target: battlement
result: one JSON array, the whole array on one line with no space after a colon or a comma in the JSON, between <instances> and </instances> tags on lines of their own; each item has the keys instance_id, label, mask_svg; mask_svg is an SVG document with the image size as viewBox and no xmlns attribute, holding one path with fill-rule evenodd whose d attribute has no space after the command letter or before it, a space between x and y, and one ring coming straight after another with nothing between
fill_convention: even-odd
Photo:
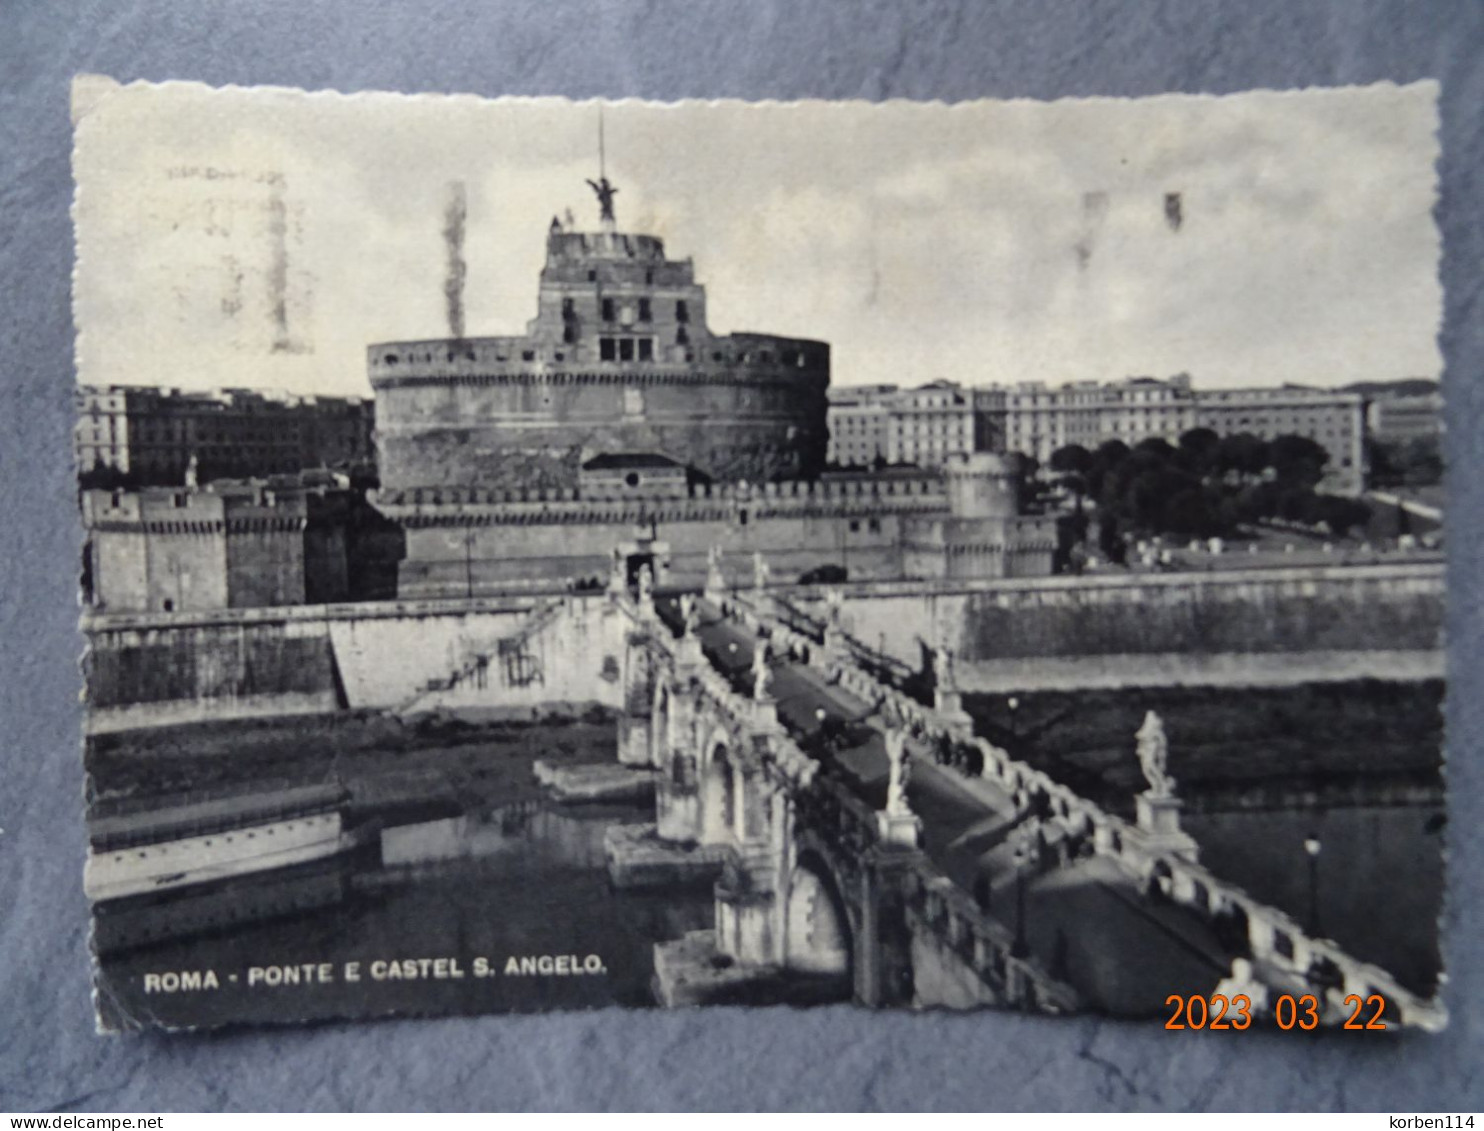
<instances>
[{"instance_id":1,"label":"battlement","mask_svg":"<svg viewBox=\"0 0 1484 1131\"><path fill-rule=\"evenodd\" d=\"M790 515L868 515L937 513L946 510L948 502L942 479L927 473L887 477L857 476L758 484L691 483L660 496L636 495L617 486L611 488L529 489L497 491L471 487L451 487L386 490L373 494L372 503L388 517L412 527L445 525L609 523L647 518L668 521L707 521L746 507L758 519Z\"/></svg>"},{"instance_id":2,"label":"battlement","mask_svg":"<svg viewBox=\"0 0 1484 1131\"><path fill-rule=\"evenodd\" d=\"M601 342L586 348L529 336L382 342L367 346L368 375L375 391L386 391L432 385L475 388L508 385L595 386L728 385L818 384L821 397L829 374L830 346L825 342L757 334L739 334L708 339L683 350L654 343L633 347L630 357L603 358Z\"/></svg>"},{"instance_id":3,"label":"battlement","mask_svg":"<svg viewBox=\"0 0 1484 1131\"><path fill-rule=\"evenodd\" d=\"M634 261L653 264L666 262L663 241L656 236L613 232L580 232L554 231L547 238L547 262L549 266L565 263L585 263L596 260Z\"/></svg>"}]
</instances>

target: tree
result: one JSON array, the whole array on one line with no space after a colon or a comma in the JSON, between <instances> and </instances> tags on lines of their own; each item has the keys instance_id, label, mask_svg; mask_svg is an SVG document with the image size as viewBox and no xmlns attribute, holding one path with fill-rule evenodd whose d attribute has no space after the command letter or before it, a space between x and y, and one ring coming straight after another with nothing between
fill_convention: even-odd
<instances>
[{"instance_id":1,"label":"tree","mask_svg":"<svg viewBox=\"0 0 1484 1131\"><path fill-rule=\"evenodd\" d=\"M1269 463L1268 444L1250 433L1237 433L1221 437L1216 454L1216 468L1223 472L1232 471L1244 476L1259 476Z\"/></svg>"},{"instance_id":2,"label":"tree","mask_svg":"<svg viewBox=\"0 0 1484 1131\"><path fill-rule=\"evenodd\" d=\"M1062 484L1073 493L1077 513L1082 513L1083 499L1088 489L1087 475L1093 464L1093 457L1083 446L1075 444L1070 444L1057 449L1051 456L1048 465L1052 471L1059 474Z\"/></svg>"},{"instance_id":3,"label":"tree","mask_svg":"<svg viewBox=\"0 0 1484 1131\"><path fill-rule=\"evenodd\" d=\"M1188 430L1179 437L1178 448L1191 470L1202 476L1209 474L1217 465L1221 439L1213 429L1201 427Z\"/></svg>"},{"instance_id":4,"label":"tree","mask_svg":"<svg viewBox=\"0 0 1484 1131\"><path fill-rule=\"evenodd\" d=\"M1133 449L1135 453L1146 453L1156 457L1163 463L1173 462L1175 448L1167 441L1160 437L1149 437L1139 442Z\"/></svg>"},{"instance_id":5,"label":"tree","mask_svg":"<svg viewBox=\"0 0 1484 1131\"><path fill-rule=\"evenodd\" d=\"M1093 455L1084 447L1075 443L1066 445L1055 450L1050 457L1049 466L1052 471L1063 474L1087 475L1093 467Z\"/></svg>"},{"instance_id":6,"label":"tree","mask_svg":"<svg viewBox=\"0 0 1484 1131\"><path fill-rule=\"evenodd\" d=\"M1301 485L1311 489L1322 479L1329 454L1323 446L1308 437L1293 435L1284 435L1276 438L1269 446L1269 460L1281 483Z\"/></svg>"}]
</instances>

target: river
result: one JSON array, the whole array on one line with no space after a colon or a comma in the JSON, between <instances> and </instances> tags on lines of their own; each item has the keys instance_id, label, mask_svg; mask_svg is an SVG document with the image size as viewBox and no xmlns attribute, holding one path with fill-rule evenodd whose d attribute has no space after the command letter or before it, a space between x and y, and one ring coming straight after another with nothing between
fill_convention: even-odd
<instances>
[{"instance_id":1,"label":"river","mask_svg":"<svg viewBox=\"0 0 1484 1131\"><path fill-rule=\"evenodd\" d=\"M653 945L713 924L710 888L621 893L610 886L604 865L603 832L609 825L653 820L642 806L564 806L546 799L503 811L476 831L481 856L408 867L356 871L341 902L315 910L130 950L104 959L102 969L115 1011L175 1026L393 1015L428 1015L652 1005ZM205 979L208 970L218 988L147 992L145 988ZM552 973L517 973L524 960Z\"/></svg>"}]
</instances>

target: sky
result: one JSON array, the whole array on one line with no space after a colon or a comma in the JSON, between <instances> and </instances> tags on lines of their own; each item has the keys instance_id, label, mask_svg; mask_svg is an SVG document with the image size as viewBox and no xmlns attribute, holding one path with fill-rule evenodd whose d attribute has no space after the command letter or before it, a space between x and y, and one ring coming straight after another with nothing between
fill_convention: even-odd
<instances>
[{"instance_id":1,"label":"sky","mask_svg":"<svg viewBox=\"0 0 1484 1131\"><path fill-rule=\"evenodd\" d=\"M1113 380L1189 373L1199 387L1317 385L1441 374L1439 239L1432 215L1438 147L1435 83L1212 96L958 103L612 103L603 108L607 176L616 184L619 230L662 236L671 258L693 258L713 332L753 331L827 340L832 346L832 384ZM77 362L82 383L274 388L325 396L367 394L365 348L372 342L448 336L446 215L452 184L461 183L466 203L463 304L467 335L519 334L534 314L547 225L570 208L582 230L597 229L598 103L320 92L90 81L74 90Z\"/></svg>"}]
</instances>

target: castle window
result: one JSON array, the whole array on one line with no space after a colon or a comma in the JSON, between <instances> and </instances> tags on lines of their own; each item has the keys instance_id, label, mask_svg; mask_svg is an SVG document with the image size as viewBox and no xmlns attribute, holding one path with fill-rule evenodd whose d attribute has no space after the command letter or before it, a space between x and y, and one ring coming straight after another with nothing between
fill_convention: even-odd
<instances>
[{"instance_id":1,"label":"castle window","mask_svg":"<svg viewBox=\"0 0 1484 1131\"><path fill-rule=\"evenodd\" d=\"M653 339L649 338L641 338L637 340L638 358L641 361L649 361L653 359Z\"/></svg>"},{"instance_id":2,"label":"castle window","mask_svg":"<svg viewBox=\"0 0 1484 1131\"><path fill-rule=\"evenodd\" d=\"M689 318L688 305L687 300L680 299L676 301L675 317L677 322L682 323L689 323Z\"/></svg>"},{"instance_id":3,"label":"castle window","mask_svg":"<svg viewBox=\"0 0 1484 1131\"><path fill-rule=\"evenodd\" d=\"M618 340L619 348L619 359L622 361L632 361L634 358L634 340L630 338L622 338Z\"/></svg>"},{"instance_id":4,"label":"castle window","mask_svg":"<svg viewBox=\"0 0 1484 1131\"><path fill-rule=\"evenodd\" d=\"M588 271L588 281L595 282L597 278L597 274L596 269Z\"/></svg>"},{"instance_id":5,"label":"castle window","mask_svg":"<svg viewBox=\"0 0 1484 1131\"><path fill-rule=\"evenodd\" d=\"M601 316L603 321L608 322L613 322L616 318L616 307L614 299L610 298L603 298L601 305Z\"/></svg>"},{"instance_id":6,"label":"castle window","mask_svg":"<svg viewBox=\"0 0 1484 1131\"><path fill-rule=\"evenodd\" d=\"M563 341L567 344L572 344L576 342L578 337L577 327L575 323L570 322L564 326L563 337Z\"/></svg>"},{"instance_id":7,"label":"castle window","mask_svg":"<svg viewBox=\"0 0 1484 1131\"><path fill-rule=\"evenodd\" d=\"M522 359L527 362L535 360L535 350L522 350Z\"/></svg>"},{"instance_id":8,"label":"castle window","mask_svg":"<svg viewBox=\"0 0 1484 1131\"><path fill-rule=\"evenodd\" d=\"M616 359L616 350L615 339L608 337L600 338L600 360L607 361L612 361Z\"/></svg>"},{"instance_id":9,"label":"castle window","mask_svg":"<svg viewBox=\"0 0 1484 1131\"><path fill-rule=\"evenodd\" d=\"M653 283L653 270L646 270L644 278L645 284L649 285Z\"/></svg>"},{"instance_id":10,"label":"castle window","mask_svg":"<svg viewBox=\"0 0 1484 1131\"><path fill-rule=\"evenodd\" d=\"M638 301L638 321L645 322L652 321L652 315L651 300L646 297L641 297Z\"/></svg>"},{"instance_id":11,"label":"castle window","mask_svg":"<svg viewBox=\"0 0 1484 1131\"><path fill-rule=\"evenodd\" d=\"M570 320L575 318L575 304L573 298L565 296L562 300L561 312L564 320Z\"/></svg>"},{"instance_id":12,"label":"castle window","mask_svg":"<svg viewBox=\"0 0 1484 1131\"><path fill-rule=\"evenodd\" d=\"M749 517L749 512L745 509L739 510L739 524L743 526L748 525Z\"/></svg>"},{"instance_id":13,"label":"castle window","mask_svg":"<svg viewBox=\"0 0 1484 1131\"><path fill-rule=\"evenodd\" d=\"M859 532L860 526L859 520L853 519L849 521L849 530L851 533L855 533Z\"/></svg>"},{"instance_id":14,"label":"castle window","mask_svg":"<svg viewBox=\"0 0 1484 1131\"><path fill-rule=\"evenodd\" d=\"M685 328L682 326L677 329L676 340L676 345L685 345L689 344L689 337ZM719 361L720 354L715 355Z\"/></svg>"}]
</instances>

